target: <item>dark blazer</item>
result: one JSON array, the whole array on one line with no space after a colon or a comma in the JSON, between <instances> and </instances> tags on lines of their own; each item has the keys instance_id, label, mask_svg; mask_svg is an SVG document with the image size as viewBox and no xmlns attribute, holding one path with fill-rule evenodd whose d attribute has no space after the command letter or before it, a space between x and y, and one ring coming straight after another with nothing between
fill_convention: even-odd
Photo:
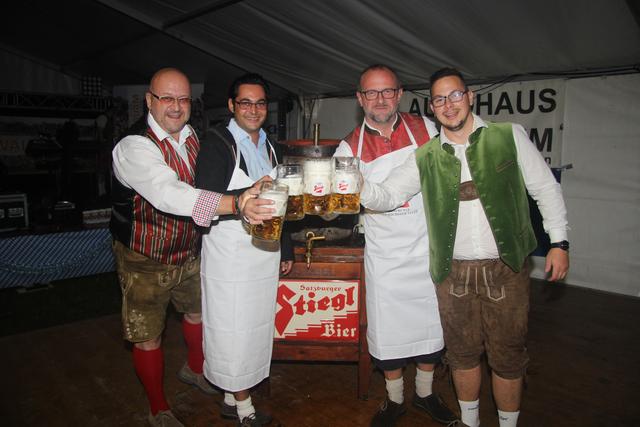
<instances>
[{"instance_id":1,"label":"dark blazer","mask_svg":"<svg viewBox=\"0 0 640 427\"><path fill-rule=\"evenodd\" d=\"M195 180L195 187L224 194L242 194L247 188L226 191L234 170L236 158L239 152L237 145L232 135L223 123L207 130L206 134L200 138L200 149L196 163ZM284 232L281 239L281 260L293 260L293 248L289 233ZM268 145L273 146L277 160L272 158L272 166L276 166L277 162L282 160L281 151L278 145L267 141ZM245 159L241 157L239 167L248 175ZM237 218L231 215L224 215L219 217L221 221ZM209 231L203 230L205 234Z\"/></svg>"}]
</instances>

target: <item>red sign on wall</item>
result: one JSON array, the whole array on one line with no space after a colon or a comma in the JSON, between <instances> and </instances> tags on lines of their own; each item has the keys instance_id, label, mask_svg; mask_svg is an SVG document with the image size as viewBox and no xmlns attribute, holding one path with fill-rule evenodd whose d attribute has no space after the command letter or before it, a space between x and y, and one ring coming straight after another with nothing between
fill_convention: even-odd
<instances>
[{"instance_id":1,"label":"red sign on wall","mask_svg":"<svg viewBox=\"0 0 640 427\"><path fill-rule=\"evenodd\" d=\"M336 280L318 281L298 279L285 279L279 281L277 300L277 308L275 324L275 339L319 341L342 341L357 342L359 337L359 316L358 312L359 288L359 281L340 281Z\"/></svg>"}]
</instances>

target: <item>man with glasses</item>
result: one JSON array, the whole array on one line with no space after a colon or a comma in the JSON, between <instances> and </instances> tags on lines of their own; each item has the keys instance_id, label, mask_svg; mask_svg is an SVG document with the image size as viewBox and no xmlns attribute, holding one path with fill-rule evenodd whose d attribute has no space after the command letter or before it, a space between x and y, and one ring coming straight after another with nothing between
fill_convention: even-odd
<instances>
[{"instance_id":1,"label":"man with glasses","mask_svg":"<svg viewBox=\"0 0 640 427\"><path fill-rule=\"evenodd\" d=\"M515 124L486 122L472 113L473 92L468 89L460 72L451 68L444 68L431 75L431 107L442 126L442 133L431 142L419 149L380 186L372 181L365 183L361 195L362 205L377 209L391 209L421 190L427 217L430 251L430 271L435 283L447 351L445 358L451 366L464 424L473 427L479 426L479 396L481 381L481 357L485 352L491 370L492 388L501 427L516 427L520 406L523 377L529 360L525 346L529 301L529 270L527 257L537 245L530 221L527 192L535 199L542 214L544 227L552 243L546 259L545 269L551 281L564 279L569 268L566 211L560 187L543 158L529 139L523 127Z\"/></svg>"},{"instance_id":2,"label":"man with glasses","mask_svg":"<svg viewBox=\"0 0 640 427\"><path fill-rule=\"evenodd\" d=\"M239 218L214 223L203 237L202 254L202 276L205 361L205 377L225 391L221 412L221 417L238 420L239 425L248 427L268 424L272 417L255 410L248 390L269 376L275 324L276 296L279 273L287 274L292 268L293 251L287 236L282 239L282 262L279 248L263 249L256 246ZM246 74L236 79L229 88L228 109L233 115L228 124L209 129L203 142L196 169L196 187L219 192L233 191L249 187L266 175L272 174L277 162L276 147L269 141L262 126L267 116L268 98L268 84L258 74Z\"/></svg>"},{"instance_id":3,"label":"man with glasses","mask_svg":"<svg viewBox=\"0 0 640 427\"><path fill-rule=\"evenodd\" d=\"M257 221L263 218L255 209L262 203L253 198L258 190L252 189L235 196L193 188L195 161L200 145L196 134L188 123L191 107L191 90L188 78L178 69L166 68L155 72L145 97L148 108L147 126L142 135L130 135L121 140L113 150L113 202L110 228L114 239L113 247L123 298L122 311L124 338L133 343L134 368L145 389L150 408L148 420L151 426L182 426L171 411L163 390L164 357L161 344L167 306L170 300L178 312L184 313L182 327L188 351L187 361L178 373L178 378L208 394L216 393L203 377L203 365L199 244L200 238L195 225L207 226L219 215L235 213L242 209L243 214Z\"/></svg>"},{"instance_id":4,"label":"man with glasses","mask_svg":"<svg viewBox=\"0 0 640 427\"><path fill-rule=\"evenodd\" d=\"M368 347L376 365L384 373L387 396L379 411L372 417L371 426L393 426L406 411L404 401L403 370L408 360L416 363L416 393L413 398L413 405L427 412L435 420L445 424L455 421L456 417L432 391L434 368L439 361L444 344L434 287L428 272L429 259L426 224L421 195L417 194L401 207L389 212L364 211L363 218L366 243L365 249L366 295L368 325L367 332ZM376 64L365 69L361 74L356 96L364 112L363 122L342 141L336 151L335 156L356 156L360 158L361 171L365 179L374 182L381 182L417 148L424 145L437 133L434 124L426 118L397 112L403 91L396 73L386 65Z\"/></svg>"}]
</instances>

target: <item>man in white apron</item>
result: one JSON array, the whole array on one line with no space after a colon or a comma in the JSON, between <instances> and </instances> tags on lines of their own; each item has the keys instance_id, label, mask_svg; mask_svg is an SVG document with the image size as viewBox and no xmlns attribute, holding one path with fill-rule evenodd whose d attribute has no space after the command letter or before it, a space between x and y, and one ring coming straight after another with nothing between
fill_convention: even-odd
<instances>
[{"instance_id":1,"label":"man in white apron","mask_svg":"<svg viewBox=\"0 0 640 427\"><path fill-rule=\"evenodd\" d=\"M239 197L193 188L195 164L200 145L197 135L188 123L191 110L191 86L186 75L175 68L164 68L154 74L145 97L149 112L140 134L126 136L113 149L113 202L110 228L114 242L113 248L122 294L122 315L124 338L133 344L132 356L135 371L145 390L149 405L149 425L160 427L179 427L183 425L172 412L164 393L164 360L162 341L167 305L171 302L178 312L184 313L182 327L188 351L187 361L178 373L179 379L209 394L217 392L203 378L203 360L200 283L199 236L195 225L208 226L217 215L231 214L241 206L246 207L257 202L249 190ZM244 209L242 213L256 220L261 218Z\"/></svg>"},{"instance_id":2,"label":"man in white apron","mask_svg":"<svg viewBox=\"0 0 640 427\"><path fill-rule=\"evenodd\" d=\"M237 419L240 426L258 426L270 423L271 417L255 410L248 390L268 377L271 361L276 305L276 295L279 271L286 275L291 269L293 256L291 248L283 248L283 258L288 260L281 263L281 250L269 251L255 247L240 217L229 220L220 220L203 236L201 268L205 357L204 376L213 383L226 391L221 413L224 418ZM196 187L211 190L219 188L229 192L249 187L264 176L270 174L277 163L275 150L261 127L267 116L267 83L257 74L247 74L237 79L230 88L228 108L234 115L227 126L211 129L203 140L196 170Z\"/></svg>"},{"instance_id":3,"label":"man in white apron","mask_svg":"<svg viewBox=\"0 0 640 427\"><path fill-rule=\"evenodd\" d=\"M377 367L384 372L387 396L381 408L372 419L371 426L392 426L405 411L403 392L403 369L409 358L417 363L416 388L413 405L424 410L437 421L446 424L455 421L456 417L432 391L433 373L444 345L434 286L429 274L429 258L426 225L421 194L417 194L401 207L389 212L364 211L363 218L366 242L365 250L366 296L368 326L367 335L369 350ZM398 112L399 103L403 92L396 74L389 66L373 65L362 71L356 95L365 115L363 122L340 143L334 156L356 156L360 158L361 172L368 182L381 182L414 151L437 133L434 124L426 118Z\"/></svg>"},{"instance_id":4,"label":"man in white apron","mask_svg":"<svg viewBox=\"0 0 640 427\"><path fill-rule=\"evenodd\" d=\"M447 344L446 360L451 369L461 411L461 422L470 427L478 427L483 355L491 369L491 385L500 427L515 427L519 418L523 379L529 360L526 344L529 306L529 273L528 256L536 247L537 243L531 223L527 193L536 201L551 243L544 266L550 281L565 279L569 266L566 208L560 185L523 127L517 124L487 122L473 114L474 93L468 88L460 71L452 68L442 68L430 76L431 107L443 130L431 143L418 149L382 183L366 182L361 194L362 205L377 209L392 209L417 192L423 193L429 234L431 276L435 282L441 320Z\"/></svg>"}]
</instances>

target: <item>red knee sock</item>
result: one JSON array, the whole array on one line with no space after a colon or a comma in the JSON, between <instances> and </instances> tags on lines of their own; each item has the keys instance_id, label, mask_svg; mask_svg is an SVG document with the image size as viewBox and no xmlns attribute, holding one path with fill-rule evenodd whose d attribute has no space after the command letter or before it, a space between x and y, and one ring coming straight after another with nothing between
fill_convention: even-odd
<instances>
[{"instance_id":1,"label":"red knee sock","mask_svg":"<svg viewBox=\"0 0 640 427\"><path fill-rule=\"evenodd\" d=\"M202 374L203 370L204 357L203 350L203 332L202 323L194 324L183 319L182 323L184 338L186 342L188 350L188 367L195 373Z\"/></svg>"},{"instance_id":2,"label":"red knee sock","mask_svg":"<svg viewBox=\"0 0 640 427\"><path fill-rule=\"evenodd\" d=\"M146 351L138 348L134 345L133 354L134 368L145 389L150 406L150 410L153 415L160 411L170 409L164 394L163 385L164 364L162 348Z\"/></svg>"}]
</instances>

